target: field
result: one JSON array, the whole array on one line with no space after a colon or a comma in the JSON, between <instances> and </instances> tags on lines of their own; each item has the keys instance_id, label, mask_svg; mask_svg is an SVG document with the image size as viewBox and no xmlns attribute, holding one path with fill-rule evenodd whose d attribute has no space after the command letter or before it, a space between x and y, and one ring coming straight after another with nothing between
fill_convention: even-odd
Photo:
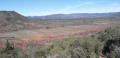
<instances>
[{"instance_id":1,"label":"field","mask_svg":"<svg viewBox=\"0 0 120 58\"><path fill-rule=\"evenodd\" d=\"M0 36L1 44L4 49L5 44L4 41L5 43L7 39L10 41L14 42L14 46L24 49L28 49L26 47L26 45L33 43L31 44L42 44L47 42L56 40L60 39L69 38L80 38L89 37L91 35L95 35L95 33L103 30L110 26L111 26L117 23L116 21L111 21L103 20L91 21L93 22L89 21L88 20L88 23L86 19L87 24L83 24L84 23L82 22L80 22L81 20L80 21L78 20L79 23L82 23L82 24L78 24L78 23L76 25L77 20L73 21L75 20L55 20L51 21L47 20L45 21L50 23L51 24L47 24L45 25L51 28L46 28L48 27L44 28L36 29L27 30L29 29L24 30L14 31L15 32L1 33ZM66 23L60 23L62 22L66 22ZM63 26L61 26L61 24L65 25ZM68 21L69 21L68 24L67 21ZM53 26L52 28L50 27ZM56 21L58 22L55 22Z\"/></svg>"},{"instance_id":2,"label":"field","mask_svg":"<svg viewBox=\"0 0 120 58\"><path fill-rule=\"evenodd\" d=\"M79 37L83 38L81 37L86 37L90 35L95 34L94 32L102 31L104 29L109 26L111 25L77 25L79 26L74 26L60 27L49 29L44 29L30 30L24 30L8 33L0 34L1 40L2 41L4 42L4 40L5 42L8 37L10 42L11 41L15 42L14 44L15 46L23 49L27 49L26 46L27 45L31 43L36 44L43 44L43 43L55 40L67 38L73 38L71 37L75 38ZM4 48L5 43L1 43L1 44ZM84 33L88 33L84 35L79 35ZM92 32L94 33L89 33ZM18 43L20 44L17 44Z\"/></svg>"},{"instance_id":3,"label":"field","mask_svg":"<svg viewBox=\"0 0 120 58\"><path fill-rule=\"evenodd\" d=\"M8 33L0 34L0 37L15 37L15 38L27 41L32 40L41 40L51 37L62 36L67 35L71 35L79 33L83 33L91 30L92 32L92 30L97 31L98 31L104 28L105 27L109 26L107 25L80 25L76 26L71 26L65 27L61 27L50 29L44 29L30 30L25 30L14 32Z\"/></svg>"}]
</instances>

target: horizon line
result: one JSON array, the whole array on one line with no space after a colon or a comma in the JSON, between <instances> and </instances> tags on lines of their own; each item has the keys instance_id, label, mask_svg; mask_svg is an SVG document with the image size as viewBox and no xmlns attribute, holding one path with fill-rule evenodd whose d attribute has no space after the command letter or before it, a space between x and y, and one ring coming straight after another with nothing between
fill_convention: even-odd
<instances>
[{"instance_id":1,"label":"horizon line","mask_svg":"<svg viewBox=\"0 0 120 58\"><path fill-rule=\"evenodd\" d=\"M53 15L62 14L66 15L73 14L98 14L102 13L100 14L105 13L116 13L120 12L120 11L108 12L87 12L81 13L83 12L79 13L81 12L75 13L77 12L73 13L57 13L49 14L43 15L45 14L41 15L25 15L13 10L10 10L11 12L15 12L20 14L24 16L44 16ZM0 10L0 12L5 11L6 11L8 10ZM8 11L8 12L9 12L10 11Z\"/></svg>"},{"instance_id":2,"label":"horizon line","mask_svg":"<svg viewBox=\"0 0 120 58\"><path fill-rule=\"evenodd\" d=\"M96 14L109 13L119 13L120 11L116 11L118 12L94 12L88 13L90 12L86 13L88 12L82 13L60 13L52 14L40 15L26 15L29 16L43 16L54 15L61 14L65 15L74 14Z\"/></svg>"}]
</instances>

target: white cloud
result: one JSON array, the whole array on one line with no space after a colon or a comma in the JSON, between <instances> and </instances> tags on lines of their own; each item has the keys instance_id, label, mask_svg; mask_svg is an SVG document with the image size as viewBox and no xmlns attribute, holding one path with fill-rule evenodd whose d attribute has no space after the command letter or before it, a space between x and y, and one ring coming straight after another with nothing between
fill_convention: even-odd
<instances>
[{"instance_id":1,"label":"white cloud","mask_svg":"<svg viewBox=\"0 0 120 58\"><path fill-rule=\"evenodd\" d=\"M80 3L76 5L66 7L66 8L61 9L60 13L61 11L61 13L65 13L73 8L75 8L87 5L95 4L95 2L82 2L84 3Z\"/></svg>"},{"instance_id":2,"label":"white cloud","mask_svg":"<svg viewBox=\"0 0 120 58\"><path fill-rule=\"evenodd\" d=\"M95 4L95 2L86 2L79 4L72 7L78 7L82 6L87 5Z\"/></svg>"}]
</instances>

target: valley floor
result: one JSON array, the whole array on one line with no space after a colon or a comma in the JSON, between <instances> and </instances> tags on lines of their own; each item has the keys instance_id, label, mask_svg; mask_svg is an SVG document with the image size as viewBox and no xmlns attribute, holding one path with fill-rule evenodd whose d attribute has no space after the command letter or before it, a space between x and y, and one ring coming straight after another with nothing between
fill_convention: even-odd
<instances>
[{"instance_id":1,"label":"valley floor","mask_svg":"<svg viewBox=\"0 0 120 58\"><path fill-rule=\"evenodd\" d=\"M0 34L0 37L13 37L19 40L27 41L36 40L42 40L52 37L67 36L81 33L85 33L93 31L101 31L102 29L106 29L104 28L110 26L108 25L80 25L76 26L71 26L65 27L61 27L50 29L44 29L30 30L25 30L19 31L8 33Z\"/></svg>"}]
</instances>

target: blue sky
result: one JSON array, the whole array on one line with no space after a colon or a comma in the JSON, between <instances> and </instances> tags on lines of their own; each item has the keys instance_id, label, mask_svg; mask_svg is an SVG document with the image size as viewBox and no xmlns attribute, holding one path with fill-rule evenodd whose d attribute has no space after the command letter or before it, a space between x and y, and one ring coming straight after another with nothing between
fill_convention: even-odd
<instances>
[{"instance_id":1,"label":"blue sky","mask_svg":"<svg viewBox=\"0 0 120 58\"><path fill-rule=\"evenodd\" d=\"M28 16L38 16L42 15L57 14L63 14L78 13L102 13L106 12L104 13L111 12L120 12L120 0L0 0L0 11L4 10L9 11L15 11L23 15Z\"/></svg>"}]
</instances>

